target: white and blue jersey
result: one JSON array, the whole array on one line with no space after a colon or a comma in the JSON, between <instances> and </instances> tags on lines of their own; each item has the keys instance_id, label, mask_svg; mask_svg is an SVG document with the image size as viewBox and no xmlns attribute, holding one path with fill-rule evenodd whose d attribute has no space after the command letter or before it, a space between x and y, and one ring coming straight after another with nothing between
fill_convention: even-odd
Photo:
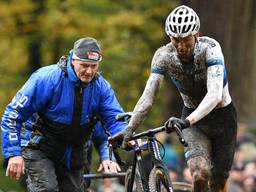
<instances>
[{"instance_id":1,"label":"white and blue jersey","mask_svg":"<svg viewBox=\"0 0 256 192\"><path fill-rule=\"evenodd\" d=\"M133 112L133 116L129 124L131 126L136 128L145 118L152 106L156 95L164 78L166 78L174 84L178 90L183 100L185 106L195 110L190 114L188 118L192 124L200 120L216 108L222 108L231 103L231 99L228 88L227 74L224 59L220 45L216 40L208 37L198 37L195 43L192 62L186 64L182 64L175 47L171 42L166 45L161 47L155 52L151 65L151 73L143 93L136 105Z\"/></svg>"}]
</instances>

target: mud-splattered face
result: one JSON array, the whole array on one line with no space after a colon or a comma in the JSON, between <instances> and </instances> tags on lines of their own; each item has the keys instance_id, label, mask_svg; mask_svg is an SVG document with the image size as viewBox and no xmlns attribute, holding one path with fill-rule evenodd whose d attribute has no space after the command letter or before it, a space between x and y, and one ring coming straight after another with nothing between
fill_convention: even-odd
<instances>
[{"instance_id":1,"label":"mud-splattered face","mask_svg":"<svg viewBox=\"0 0 256 192\"><path fill-rule=\"evenodd\" d=\"M198 36L198 34L194 35L190 35L186 37L182 38L181 37L175 38L176 37L171 37L171 41L174 46L177 50L178 55L182 63L186 63L191 61L193 57L193 53L196 40L196 39Z\"/></svg>"},{"instance_id":2,"label":"mud-splattered face","mask_svg":"<svg viewBox=\"0 0 256 192\"><path fill-rule=\"evenodd\" d=\"M75 72L78 78L84 83L89 83L94 77L98 69L99 62L86 62L75 59L74 60L73 58L72 63L74 67Z\"/></svg>"}]
</instances>

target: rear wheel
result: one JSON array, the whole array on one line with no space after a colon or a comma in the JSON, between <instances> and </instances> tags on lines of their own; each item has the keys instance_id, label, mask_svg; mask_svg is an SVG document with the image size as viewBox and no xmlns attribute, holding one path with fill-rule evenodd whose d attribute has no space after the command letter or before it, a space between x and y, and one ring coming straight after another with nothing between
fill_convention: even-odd
<instances>
[{"instance_id":1,"label":"rear wheel","mask_svg":"<svg viewBox=\"0 0 256 192\"><path fill-rule=\"evenodd\" d=\"M135 192L143 192L144 190L143 191L143 186L141 180L140 175L137 169L136 168L134 181L133 185L133 187L132 191ZM129 167L127 171L126 170L125 183L125 192L128 192L128 189L131 189L132 185L131 180L132 167Z\"/></svg>"},{"instance_id":2,"label":"rear wheel","mask_svg":"<svg viewBox=\"0 0 256 192\"><path fill-rule=\"evenodd\" d=\"M173 190L171 182L169 178L169 175L163 168L159 167L155 167L151 170L149 178L149 191L152 192L173 192Z\"/></svg>"}]
</instances>

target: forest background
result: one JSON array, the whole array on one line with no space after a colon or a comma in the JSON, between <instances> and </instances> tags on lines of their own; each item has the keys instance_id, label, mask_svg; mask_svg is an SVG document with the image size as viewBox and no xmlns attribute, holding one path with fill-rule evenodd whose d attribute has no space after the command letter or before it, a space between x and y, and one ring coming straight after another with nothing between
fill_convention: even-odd
<instances>
[{"instance_id":1,"label":"forest background","mask_svg":"<svg viewBox=\"0 0 256 192\"><path fill-rule=\"evenodd\" d=\"M164 31L165 18L174 7L181 4L189 5L197 12L201 20L201 36L208 36L217 40L222 46L228 72L230 91L234 102L237 107L239 121L248 124L249 130L253 132L256 125L255 115L256 111L256 91L255 87L256 81L256 0L226 0L224 4L223 0L195 0L191 1L185 0L139 0L135 1L119 0L0 0L0 116L1 116L6 106L28 78L32 72L40 67L55 63L62 55L66 55L73 46L74 41L79 38L88 36L96 38L100 42L103 52L103 60L100 65L100 70L104 76L111 84L121 104L126 111L132 111L144 88L147 79L150 73L150 67L152 56L157 48L169 42L169 40ZM169 116L178 116L181 110L182 103L180 97L172 85L168 82L163 84L149 117L138 130L140 131L152 127L161 125ZM5 175L4 169L0 170L0 191L22 191L18 182L10 181ZM94 153L95 165L98 159ZM0 161L3 161L0 154Z\"/></svg>"}]
</instances>

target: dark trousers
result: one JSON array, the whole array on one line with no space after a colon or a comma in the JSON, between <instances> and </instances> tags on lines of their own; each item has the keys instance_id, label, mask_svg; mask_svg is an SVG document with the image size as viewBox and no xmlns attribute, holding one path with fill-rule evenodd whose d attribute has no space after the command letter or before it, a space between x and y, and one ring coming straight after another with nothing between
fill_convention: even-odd
<instances>
[{"instance_id":1,"label":"dark trousers","mask_svg":"<svg viewBox=\"0 0 256 192\"><path fill-rule=\"evenodd\" d=\"M49 158L47 156L43 151L37 149L23 148L23 155L25 162L25 169L27 177L27 184L28 192L84 192L83 181L83 168L78 169L74 169L68 170L65 165L64 161L55 162Z\"/></svg>"},{"instance_id":2,"label":"dark trousers","mask_svg":"<svg viewBox=\"0 0 256 192\"><path fill-rule=\"evenodd\" d=\"M185 149L185 157L189 160L193 160L190 166L190 170L196 170L198 166L196 165L202 163L199 162L197 157L201 157L207 162L204 166L205 170L210 169L210 185L211 191L218 191L224 188L226 181L229 176L229 172L231 168L233 161L235 150L236 143L237 125L237 120L236 111L232 103L227 106L223 108L216 109L211 112L205 117L201 120L193 125L189 128L183 130L184 136L189 145ZM188 116L193 110L185 107L183 110L182 117L184 118Z\"/></svg>"}]
</instances>

